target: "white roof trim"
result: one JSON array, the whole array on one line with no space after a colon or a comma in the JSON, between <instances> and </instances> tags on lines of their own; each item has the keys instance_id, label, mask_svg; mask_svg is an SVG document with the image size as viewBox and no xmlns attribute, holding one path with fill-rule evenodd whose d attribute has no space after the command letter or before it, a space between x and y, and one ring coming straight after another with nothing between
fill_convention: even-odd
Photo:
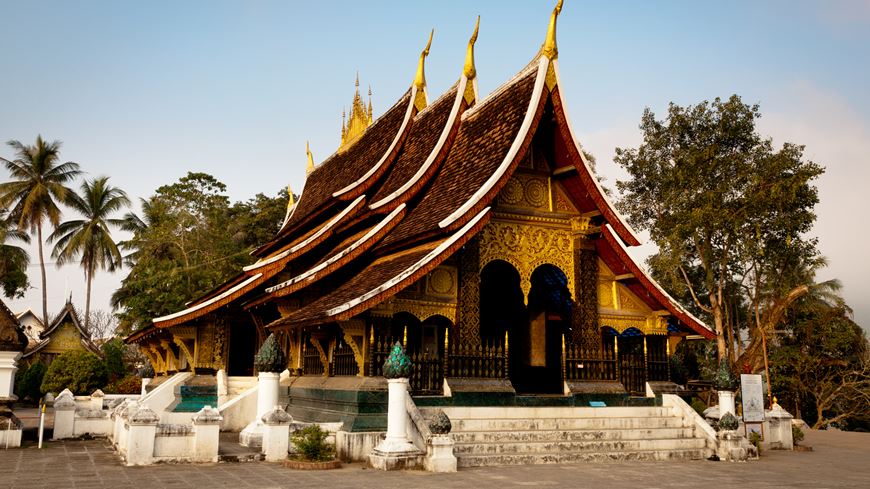
<instances>
[{"instance_id":1,"label":"white roof trim","mask_svg":"<svg viewBox=\"0 0 870 489\"><path fill-rule=\"evenodd\" d=\"M390 222L406 208L404 203L396 208L374 227L348 247L333 255L327 260L316 266L286 281L271 287L266 288L266 292L271 293L282 289L306 279L313 279L315 274L329 266L356 249L379 232Z\"/></svg>"},{"instance_id":2,"label":"white roof trim","mask_svg":"<svg viewBox=\"0 0 870 489\"><path fill-rule=\"evenodd\" d=\"M265 260L261 260L253 264L243 267L243 271L250 271L272 263L281 259L303 248L313 241L317 239L341 220L366 197L361 195L332 219L325 226L321 227L318 231L301 242L286 250Z\"/></svg>"},{"instance_id":3,"label":"white roof trim","mask_svg":"<svg viewBox=\"0 0 870 489\"><path fill-rule=\"evenodd\" d=\"M622 250L637 267L641 273L658 291L662 293L671 304L672 306L688 316L709 331L714 332L707 324L695 316L687 310L666 291L655 280L651 278L643 265L633 260L630 255L626 246L622 242L620 238L615 240ZM619 236L609 223L605 223L605 226L613 237L619 238Z\"/></svg>"},{"instance_id":4,"label":"white roof trim","mask_svg":"<svg viewBox=\"0 0 870 489\"><path fill-rule=\"evenodd\" d=\"M549 59L541 55L539 58L536 78L532 96L520 129L502 163L484 184L461 206L438 224L441 229L445 228L460 218L476 205L504 174L519 151L534 119L536 109L542 95ZM478 107L483 106L482 102Z\"/></svg>"},{"instance_id":5,"label":"white roof trim","mask_svg":"<svg viewBox=\"0 0 870 489\"><path fill-rule=\"evenodd\" d=\"M399 274L386 282L362 295L342 305L326 311L327 316L334 316L350 309L370 299L394 286L410 276L430 261L434 259L450 247L472 228L490 211L490 207L486 207L460 229L446 240L415 263L404 270Z\"/></svg>"},{"instance_id":6,"label":"white roof trim","mask_svg":"<svg viewBox=\"0 0 870 489\"><path fill-rule=\"evenodd\" d=\"M442 149L448 138L460 108L464 93L468 80L464 75L458 85L455 100L447 121L435 146L423 164L413 176L400 187L389 195L378 201L369 205L370 209L374 210L387 204L402 195L409 189L418 182L431 166Z\"/></svg>"},{"instance_id":7,"label":"white roof trim","mask_svg":"<svg viewBox=\"0 0 870 489\"><path fill-rule=\"evenodd\" d=\"M263 273L259 273L250 277L219 295L196 305L178 312L153 319L152 322L156 324L160 322L171 320L196 311L202 309L231 295L245 287L261 277Z\"/></svg>"},{"instance_id":8,"label":"white roof trim","mask_svg":"<svg viewBox=\"0 0 870 489\"><path fill-rule=\"evenodd\" d=\"M414 102L417 91L417 87L412 87L409 101L403 121L397 133L389 147L379 161L373 166L362 176L357 180L344 188L333 193L331 196L337 198L362 184L384 164L387 158L394 150L406 128L411 118L414 106Z\"/></svg>"},{"instance_id":9,"label":"white roof trim","mask_svg":"<svg viewBox=\"0 0 870 489\"><path fill-rule=\"evenodd\" d=\"M563 97L562 102L562 106L567 124L572 140L571 142L575 147L579 154L587 172L590 176L596 186L597 190L604 200L610 210L614 214L621 224L638 243L642 243L642 241L633 229L618 211L604 191L591 169L578 142L565 102ZM552 60L556 80L556 84L561 86L560 72L558 66L558 59ZM615 236L622 238L617 232Z\"/></svg>"}]
</instances>

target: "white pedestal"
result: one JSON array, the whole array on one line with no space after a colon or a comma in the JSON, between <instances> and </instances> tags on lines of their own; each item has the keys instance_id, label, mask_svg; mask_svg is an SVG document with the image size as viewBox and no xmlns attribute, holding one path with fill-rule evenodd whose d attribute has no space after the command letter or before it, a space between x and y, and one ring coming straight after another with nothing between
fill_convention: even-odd
<instances>
[{"instance_id":1,"label":"white pedestal","mask_svg":"<svg viewBox=\"0 0 870 489\"><path fill-rule=\"evenodd\" d=\"M408 378L388 379L388 421L386 438L377 445L369 457L370 463L374 468L382 470L392 470L410 468L419 465L422 453L411 443L406 434L409 417L405 405L405 400L407 395L408 383Z\"/></svg>"},{"instance_id":2,"label":"white pedestal","mask_svg":"<svg viewBox=\"0 0 870 489\"><path fill-rule=\"evenodd\" d=\"M735 393L732 391L718 391L719 405L719 415L720 419L726 412L730 412L731 414L736 416L735 403Z\"/></svg>"},{"instance_id":3,"label":"white pedestal","mask_svg":"<svg viewBox=\"0 0 870 489\"><path fill-rule=\"evenodd\" d=\"M453 453L454 443L450 436L446 435L433 435L428 442L427 447L427 453L424 462L424 467L426 471L440 473L451 473L457 471L457 459Z\"/></svg>"},{"instance_id":4,"label":"white pedestal","mask_svg":"<svg viewBox=\"0 0 870 489\"><path fill-rule=\"evenodd\" d=\"M280 407L276 406L261 418L262 423L262 452L265 456L266 462L273 462L285 460L287 458L289 445L289 427L293 418Z\"/></svg>"},{"instance_id":5,"label":"white pedestal","mask_svg":"<svg viewBox=\"0 0 870 489\"><path fill-rule=\"evenodd\" d=\"M141 381L141 396L144 397L147 393L147 386L154 380L151 378L142 378Z\"/></svg>"},{"instance_id":6,"label":"white pedestal","mask_svg":"<svg viewBox=\"0 0 870 489\"><path fill-rule=\"evenodd\" d=\"M151 465L154 461L154 448L156 433L156 429L159 418L156 413L146 406L141 406L135 413L131 415L128 422L129 427L126 456L126 466L141 465Z\"/></svg>"},{"instance_id":7,"label":"white pedestal","mask_svg":"<svg viewBox=\"0 0 870 489\"><path fill-rule=\"evenodd\" d=\"M56 440L74 437L74 428L76 404L72 394L65 390L56 399L53 406L54 412L54 418L53 439Z\"/></svg>"},{"instance_id":8,"label":"white pedestal","mask_svg":"<svg viewBox=\"0 0 870 489\"><path fill-rule=\"evenodd\" d=\"M192 417L193 427L194 448L193 459L194 462L218 462L218 458L220 425L222 418L218 411L210 406L205 406L197 413Z\"/></svg>"},{"instance_id":9,"label":"white pedestal","mask_svg":"<svg viewBox=\"0 0 870 489\"><path fill-rule=\"evenodd\" d=\"M14 394L14 384L15 376L17 369L17 361L23 353L14 351L0 351L0 398L12 398Z\"/></svg>"},{"instance_id":10,"label":"white pedestal","mask_svg":"<svg viewBox=\"0 0 870 489\"><path fill-rule=\"evenodd\" d=\"M240 434L240 444L247 447L262 447L263 426L262 417L276 407L278 403L279 373L271 372L261 372L258 376L257 409L257 414L255 419L244 428Z\"/></svg>"}]
</instances>

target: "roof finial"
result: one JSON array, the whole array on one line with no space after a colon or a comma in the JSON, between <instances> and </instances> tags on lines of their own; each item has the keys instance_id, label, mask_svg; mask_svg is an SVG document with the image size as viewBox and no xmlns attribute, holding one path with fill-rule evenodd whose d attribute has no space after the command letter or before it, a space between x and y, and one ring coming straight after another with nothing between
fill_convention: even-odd
<instances>
[{"instance_id":1,"label":"roof finial","mask_svg":"<svg viewBox=\"0 0 870 489\"><path fill-rule=\"evenodd\" d=\"M313 156L310 150L308 141L306 141L306 150L307 162L306 175L308 175L314 171L315 167L314 163ZM292 201L292 195L291 198ZM289 191L289 186L288 189Z\"/></svg>"},{"instance_id":2,"label":"roof finial","mask_svg":"<svg viewBox=\"0 0 870 489\"><path fill-rule=\"evenodd\" d=\"M295 200L293 192L290 185L288 183L287 189L288 201L287 208L288 210L294 206L295 204Z\"/></svg>"},{"instance_id":3,"label":"roof finial","mask_svg":"<svg viewBox=\"0 0 870 489\"><path fill-rule=\"evenodd\" d=\"M556 26L557 18L562 8L563 0L559 0L551 15L548 27L546 39L542 49L542 54L548 58L553 59L557 57L558 53L556 42Z\"/></svg>"},{"instance_id":4,"label":"roof finial","mask_svg":"<svg viewBox=\"0 0 870 489\"><path fill-rule=\"evenodd\" d=\"M355 86L358 93L359 81L359 74L358 69L356 73Z\"/></svg>"},{"instance_id":5,"label":"roof finial","mask_svg":"<svg viewBox=\"0 0 870 489\"><path fill-rule=\"evenodd\" d=\"M369 84L368 91L368 98L369 96L367 110L368 114L369 122L371 122L373 117L372 94L372 92L371 87Z\"/></svg>"},{"instance_id":6,"label":"roof finial","mask_svg":"<svg viewBox=\"0 0 870 489\"><path fill-rule=\"evenodd\" d=\"M474 60L474 45L477 39L478 35L480 20L480 16L478 15L474 31L468 43L466 58L463 72L466 78L470 80L476 78L476 70Z\"/></svg>"},{"instance_id":7,"label":"roof finial","mask_svg":"<svg viewBox=\"0 0 870 489\"><path fill-rule=\"evenodd\" d=\"M432 41L434 33L434 27L431 32L429 37L428 42L425 48L421 53L418 66L417 72L414 81L414 85L418 90L422 90L426 86L424 69L425 61L426 56L428 56Z\"/></svg>"}]
</instances>

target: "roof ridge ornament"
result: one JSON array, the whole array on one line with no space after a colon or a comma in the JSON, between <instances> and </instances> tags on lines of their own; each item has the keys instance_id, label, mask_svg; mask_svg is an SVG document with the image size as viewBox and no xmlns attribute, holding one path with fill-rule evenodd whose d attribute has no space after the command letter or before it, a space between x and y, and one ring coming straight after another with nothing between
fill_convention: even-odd
<instances>
[{"instance_id":1,"label":"roof ridge ornament","mask_svg":"<svg viewBox=\"0 0 870 489\"><path fill-rule=\"evenodd\" d=\"M426 88L425 71L425 60L429 53L434 33L434 28L430 31L430 35L426 46L423 50L420 55L417 71L414 79L413 86L417 91L414 100L414 107L419 111L424 109L428 104L428 100Z\"/></svg>"},{"instance_id":2,"label":"roof ridge ornament","mask_svg":"<svg viewBox=\"0 0 870 489\"><path fill-rule=\"evenodd\" d=\"M557 18L561 11L562 10L563 0L558 0L557 4L552 12L548 26L546 39L541 50L542 54L549 59L555 59L558 55L558 51L556 41L556 30Z\"/></svg>"},{"instance_id":3,"label":"roof ridge ornament","mask_svg":"<svg viewBox=\"0 0 870 489\"><path fill-rule=\"evenodd\" d=\"M290 184L288 184L287 187L288 202L287 207L288 212L295 204L295 200L293 192Z\"/></svg>"},{"instance_id":4,"label":"roof ridge ornament","mask_svg":"<svg viewBox=\"0 0 870 489\"><path fill-rule=\"evenodd\" d=\"M306 141L306 150L307 162L306 175L310 175L315 169L315 163L314 165L313 155L310 150L308 141ZM292 201L292 195L291 198ZM289 191L289 186L288 189Z\"/></svg>"},{"instance_id":5,"label":"roof ridge ornament","mask_svg":"<svg viewBox=\"0 0 870 489\"><path fill-rule=\"evenodd\" d=\"M480 15L478 15L475 27L472 35L469 40L467 50L463 72L464 76L469 80L476 78L476 69L474 59L474 46L478 37L478 34L480 22Z\"/></svg>"}]
</instances>

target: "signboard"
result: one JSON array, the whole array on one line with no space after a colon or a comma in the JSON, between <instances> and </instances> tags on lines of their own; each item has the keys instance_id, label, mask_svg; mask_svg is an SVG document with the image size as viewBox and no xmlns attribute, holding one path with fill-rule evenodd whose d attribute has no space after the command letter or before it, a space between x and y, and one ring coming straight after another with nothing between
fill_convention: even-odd
<instances>
[{"instance_id":1,"label":"signboard","mask_svg":"<svg viewBox=\"0 0 870 489\"><path fill-rule=\"evenodd\" d=\"M763 389L762 376L757 374L741 374L741 388L743 412L743 419L745 423L763 422L765 418L764 408Z\"/></svg>"}]
</instances>

